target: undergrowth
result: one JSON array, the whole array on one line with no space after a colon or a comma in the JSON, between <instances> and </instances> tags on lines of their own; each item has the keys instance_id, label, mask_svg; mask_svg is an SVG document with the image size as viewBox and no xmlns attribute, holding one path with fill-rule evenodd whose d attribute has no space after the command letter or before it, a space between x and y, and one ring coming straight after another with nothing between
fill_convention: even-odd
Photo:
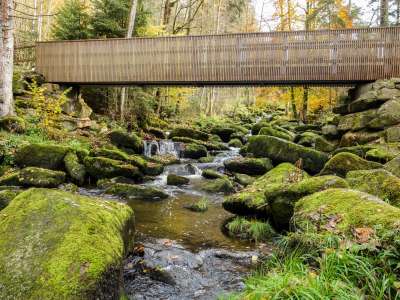
<instances>
[{"instance_id":1,"label":"undergrowth","mask_svg":"<svg viewBox=\"0 0 400 300\"><path fill-rule=\"evenodd\" d=\"M239 237L239 238L252 240L256 242L266 241L271 239L275 234L275 232L271 225L267 222L263 222L256 220L248 220L242 217L236 217L228 223L227 223L226 227L229 233Z\"/></svg>"}]
</instances>

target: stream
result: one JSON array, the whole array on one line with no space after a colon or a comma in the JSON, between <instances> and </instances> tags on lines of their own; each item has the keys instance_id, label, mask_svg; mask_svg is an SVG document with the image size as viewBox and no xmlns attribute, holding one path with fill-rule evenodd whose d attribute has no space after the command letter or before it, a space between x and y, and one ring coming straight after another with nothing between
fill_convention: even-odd
<instances>
[{"instance_id":1,"label":"stream","mask_svg":"<svg viewBox=\"0 0 400 300\"><path fill-rule=\"evenodd\" d=\"M124 270L125 293L128 299L214 299L243 290L245 277L254 269L261 252L266 253L266 249L261 249L253 244L228 237L221 229L226 220L233 216L222 208L223 195L204 192L199 189L199 184L203 179L200 171L205 168L211 168L223 171L223 161L239 155L239 149L231 148L230 151L224 151L217 154L212 163L199 163L195 161L181 159L181 164L167 166L162 174L154 180L143 184L156 187L165 191L171 196L167 199L160 201L149 201L133 200L127 202L135 211L136 234L134 250L125 261ZM151 141L145 148L145 155L150 156L157 154L173 154L179 158L179 144L167 141L158 142ZM190 178L190 184L181 187L167 185L167 177L170 173ZM205 196L208 200L208 210L202 213L190 211L184 207L195 203ZM92 190L84 193L98 194L102 191Z\"/></svg>"}]
</instances>

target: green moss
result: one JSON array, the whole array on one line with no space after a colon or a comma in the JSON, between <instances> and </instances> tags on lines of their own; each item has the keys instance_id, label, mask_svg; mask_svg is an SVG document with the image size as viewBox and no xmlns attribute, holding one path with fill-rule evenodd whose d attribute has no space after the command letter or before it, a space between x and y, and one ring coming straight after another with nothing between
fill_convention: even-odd
<instances>
[{"instance_id":1,"label":"green moss","mask_svg":"<svg viewBox=\"0 0 400 300\"><path fill-rule=\"evenodd\" d=\"M228 147L222 143L218 142L205 141L193 139L194 138L184 137L174 137L171 139L175 142L185 143L190 144L195 144L203 146L207 148L207 150L212 151L220 151L229 150L229 147Z\"/></svg>"},{"instance_id":2,"label":"green moss","mask_svg":"<svg viewBox=\"0 0 400 300\"><path fill-rule=\"evenodd\" d=\"M229 179L224 177L225 178L211 179L207 179L201 182L200 187L201 189L210 193L222 193L226 195L230 194L234 192L234 188L232 183Z\"/></svg>"},{"instance_id":3,"label":"green moss","mask_svg":"<svg viewBox=\"0 0 400 300\"><path fill-rule=\"evenodd\" d=\"M206 212L208 209L208 204L209 202L207 198L202 198L195 203L191 205L184 207L192 211L197 212Z\"/></svg>"},{"instance_id":4,"label":"green moss","mask_svg":"<svg viewBox=\"0 0 400 300\"><path fill-rule=\"evenodd\" d=\"M270 127L271 125L271 123L267 121L263 121L263 120L257 123L252 126L251 131L252 135L258 135L260 131L263 127Z\"/></svg>"},{"instance_id":5,"label":"green moss","mask_svg":"<svg viewBox=\"0 0 400 300\"><path fill-rule=\"evenodd\" d=\"M130 164L121 161L115 160L110 159L102 157L88 157L84 159L84 164L88 173L93 177L97 179L104 178L110 178L118 176L122 176L136 180L142 180L142 175L138 168Z\"/></svg>"},{"instance_id":6,"label":"green moss","mask_svg":"<svg viewBox=\"0 0 400 300\"><path fill-rule=\"evenodd\" d=\"M231 140L230 140L228 144L229 147L240 148L243 146L243 145L240 139L236 138L235 138Z\"/></svg>"},{"instance_id":7,"label":"green moss","mask_svg":"<svg viewBox=\"0 0 400 300\"><path fill-rule=\"evenodd\" d=\"M351 188L374 195L386 201L395 206L400 207L400 178L383 169L377 169L375 170L366 170L352 171L347 174L346 178L349 183Z\"/></svg>"},{"instance_id":8,"label":"green moss","mask_svg":"<svg viewBox=\"0 0 400 300\"><path fill-rule=\"evenodd\" d=\"M206 141L209 139L209 135L206 133L192 128L186 127L177 127L170 132L169 138L180 137L184 137L193 139L198 140Z\"/></svg>"},{"instance_id":9,"label":"green moss","mask_svg":"<svg viewBox=\"0 0 400 300\"><path fill-rule=\"evenodd\" d=\"M122 197L129 200L139 199L140 200L160 200L165 199L170 196L161 190L151 187L131 184L123 183L110 183L102 182L102 187L106 187L105 192L106 194L110 194Z\"/></svg>"},{"instance_id":10,"label":"green moss","mask_svg":"<svg viewBox=\"0 0 400 300\"><path fill-rule=\"evenodd\" d=\"M397 156L397 157L393 159L384 165L384 169L390 172L398 177L400 177L400 156Z\"/></svg>"},{"instance_id":11,"label":"green moss","mask_svg":"<svg viewBox=\"0 0 400 300\"><path fill-rule=\"evenodd\" d=\"M210 163L214 161L215 157L216 156L206 156L208 157L203 157L198 160L200 163Z\"/></svg>"},{"instance_id":12,"label":"green moss","mask_svg":"<svg viewBox=\"0 0 400 300\"><path fill-rule=\"evenodd\" d=\"M133 233L133 212L128 206L115 202L110 202L60 191L43 189L31 189L17 196L0 214L0 281L2 285L0 292L0 298L5 299L91 299L107 297L112 298L117 298L119 293L119 281L121 273L121 263Z\"/></svg>"},{"instance_id":13,"label":"green moss","mask_svg":"<svg viewBox=\"0 0 400 300\"><path fill-rule=\"evenodd\" d=\"M256 179L256 178L246 174L236 173L234 175L234 180L238 183L243 186L247 186L253 184Z\"/></svg>"},{"instance_id":14,"label":"green moss","mask_svg":"<svg viewBox=\"0 0 400 300\"><path fill-rule=\"evenodd\" d=\"M205 169L202 171L202 175L204 178L211 179L223 178L227 176L223 174L216 171L212 169Z\"/></svg>"},{"instance_id":15,"label":"green moss","mask_svg":"<svg viewBox=\"0 0 400 300\"><path fill-rule=\"evenodd\" d=\"M315 133L311 132L305 132L296 138L298 144L303 146L310 147L311 147L319 151L328 152L335 150L335 145L329 142L323 137Z\"/></svg>"},{"instance_id":16,"label":"green moss","mask_svg":"<svg viewBox=\"0 0 400 300\"><path fill-rule=\"evenodd\" d=\"M31 144L29 145L23 146L17 149L15 156L15 161L19 166L24 167L30 166L42 168L55 170L59 170L63 168L64 164L64 158L67 152L71 150L67 147L54 145L44 144Z\"/></svg>"},{"instance_id":17,"label":"green moss","mask_svg":"<svg viewBox=\"0 0 400 300\"><path fill-rule=\"evenodd\" d=\"M167 154L165 155L156 155L152 156L149 160L153 162L155 162L165 166L168 165L177 164L181 161L172 154Z\"/></svg>"},{"instance_id":18,"label":"green moss","mask_svg":"<svg viewBox=\"0 0 400 300\"><path fill-rule=\"evenodd\" d=\"M19 177L19 173L18 171L14 171L6 174L1 177L0 178L0 186L16 186L20 185Z\"/></svg>"},{"instance_id":19,"label":"green moss","mask_svg":"<svg viewBox=\"0 0 400 300\"><path fill-rule=\"evenodd\" d=\"M187 144L182 152L183 157L187 158L198 159L202 157L206 157L207 155L207 150L205 146L191 143L193 144Z\"/></svg>"},{"instance_id":20,"label":"green moss","mask_svg":"<svg viewBox=\"0 0 400 300\"><path fill-rule=\"evenodd\" d=\"M266 126L262 127L258 134L261 135L273 136L279 138L284 139L289 141L293 141L294 139L294 134L289 131L278 126L274 126L270 125L268 126Z\"/></svg>"},{"instance_id":21,"label":"green moss","mask_svg":"<svg viewBox=\"0 0 400 300\"><path fill-rule=\"evenodd\" d=\"M237 158L224 161L224 165L227 170L231 172L238 172L250 175L262 175L273 168L272 161L268 158Z\"/></svg>"},{"instance_id":22,"label":"green moss","mask_svg":"<svg viewBox=\"0 0 400 300\"><path fill-rule=\"evenodd\" d=\"M168 174L167 179L167 185L176 185L174 186L185 185L187 184L191 181L187 178L182 176L179 176L175 174Z\"/></svg>"},{"instance_id":23,"label":"green moss","mask_svg":"<svg viewBox=\"0 0 400 300\"><path fill-rule=\"evenodd\" d=\"M253 220L248 220L242 217L236 217L229 222L225 226L229 234L230 235L242 239L251 240L256 242L261 242L270 241L272 237L276 235L276 232L268 222L264 222L252 219Z\"/></svg>"},{"instance_id":24,"label":"green moss","mask_svg":"<svg viewBox=\"0 0 400 300\"><path fill-rule=\"evenodd\" d=\"M56 187L64 182L65 182L66 174L61 171L55 171L41 168L33 167L28 167L19 171L18 178L20 184L24 186L47 187Z\"/></svg>"},{"instance_id":25,"label":"green moss","mask_svg":"<svg viewBox=\"0 0 400 300\"><path fill-rule=\"evenodd\" d=\"M242 135L247 134L248 130L244 127L239 125L231 124L224 124L220 125L214 126L211 129L211 133L219 136L223 142L228 142L232 139L234 134L238 133Z\"/></svg>"},{"instance_id":26,"label":"green moss","mask_svg":"<svg viewBox=\"0 0 400 300\"><path fill-rule=\"evenodd\" d=\"M250 137L247 149L248 153L252 153L256 157L267 157L277 162L286 162L295 163L299 160L302 159L302 164L305 170L312 173L316 173L321 170L328 159L328 155L322 152L299 145L285 140L270 136L259 135Z\"/></svg>"},{"instance_id":27,"label":"green moss","mask_svg":"<svg viewBox=\"0 0 400 300\"><path fill-rule=\"evenodd\" d=\"M6 207L21 191L17 189L7 189L3 190L0 190L0 211Z\"/></svg>"},{"instance_id":28,"label":"green moss","mask_svg":"<svg viewBox=\"0 0 400 300\"><path fill-rule=\"evenodd\" d=\"M337 154L330 159L325 165L323 169L320 173L321 175L334 174L340 176L345 177L349 171L358 170L366 170L382 168L383 166L379 163L368 161L354 154L347 152L343 152L338 154Z\"/></svg>"},{"instance_id":29,"label":"green moss","mask_svg":"<svg viewBox=\"0 0 400 300\"><path fill-rule=\"evenodd\" d=\"M293 226L299 230L305 231L310 230L315 232L328 231L333 231L335 234L344 236L348 239L357 241L358 238L356 228L369 228L374 231L368 234L367 238L372 240L376 238L382 243L389 245L395 245L400 246L399 231L399 227L400 209L389 204L372 195L358 191L346 189L329 189L303 198L298 201L295 206L295 211L293 219Z\"/></svg>"},{"instance_id":30,"label":"green moss","mask_svg":"<svg viewBox=\"0 0 400 300\"><path fill-rule=\"evenodd\" d=\"M241 191L225 199L223 206L226 210L238 215L254 215L262 217L270 217L270 207L265 201L265 190L271 185L279 183L286 183L308 177L308 174L289 163L282 163L254 181L255 182Z\"/></svg>"},{"instance_id":31,"label":"green moss","mask_svg":"<svg viewBox=\"0 0 400 300\"><path fill-rule=\"evenodd\" d=\"M26 125L24 120L22 118L15 116L6 116L0 118L0 129L2 129L11 132L20 133L24 133L26 129Z\"/></svg>"},{"instance_id":32,"label":"green moss","mask_svg":"<svg viewBox=\"0 0 400 300\"><path fill-rule=\"evenodd\" d=\"M127 133L120 130L115 130L109 133L109 135L110 141L116 146L123 149L126 149L138 154L142 154L143 150L143 143L142 139L135 134L133 133Z\"/></svg>"},{"instance_id":33,"label":"green moss","mask_svg":"<svg viewBox=\"0 0 400 300\"><path fill-rule=\"evenodd\" d=\"M79 162L79 159L75 152L68 152L64 158L64 160L65 168L68 174L77 184L81 185L84 183L86 175L86 170L84 166Z\"/></svg>"}]
</instances>

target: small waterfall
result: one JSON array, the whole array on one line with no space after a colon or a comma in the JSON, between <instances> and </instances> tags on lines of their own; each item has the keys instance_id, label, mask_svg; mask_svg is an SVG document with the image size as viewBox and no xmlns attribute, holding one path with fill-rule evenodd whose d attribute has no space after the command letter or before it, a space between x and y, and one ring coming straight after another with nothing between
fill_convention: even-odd
<instances>
[{"instance_id":1,"label":"small waterfall","mask_svg":"<svg viewBox=\"0 0 400 300\"><path fill-rule=\"evenodd\" d=\"M180 153L182 149L182 143L175 142L168 140L158 140L160 141L152 140L147 140L149 141L144 141L144 155L148 157L151 157L155 155L164 155L171 154L178 158L180 157Z\"/></svg>"}]
</instances>

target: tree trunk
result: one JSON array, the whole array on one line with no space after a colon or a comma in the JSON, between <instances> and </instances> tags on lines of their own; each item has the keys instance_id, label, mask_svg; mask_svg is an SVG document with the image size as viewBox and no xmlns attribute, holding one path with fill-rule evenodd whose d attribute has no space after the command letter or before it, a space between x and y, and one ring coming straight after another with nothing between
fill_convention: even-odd
<instances>
[{"instance_id":1,"label":"tree trunk","mask_svg":"<svg viewBox=\"0 0 400 300\"><path fill-rule=\"evenodd\" d=\"M132 38L135 22L137 8L137 4L138 0L132 0L132 1L128 26L126 37L129 38ZM120 116L122 122L124 119L125 110L126 94L126 89L124 86L121 90L120 109Z\"/></svg>"},{"instance_id":2,"label":"tree trunk","mask_svg":"<svg viewBox=\"0 0 400 300\"><path fill-rule=\"evenodd\" d=\"M0 116L10 115L14 114L13 99L12 83L13 73L13 55L14 49L13 26L14 26L12 13L13 7L13 0L1 0L1 12L0 29L1 33L0 50Z\"/></svg>"},{"instance_id":3,"label":"tree trunk","mask_svg":"<svg viewBox=\"0 0 400 300\"><path fill-rule=\"evenodd\" d=\"M303 92L303 99L302 116L302 121L305 123L307 123L307 115L308 105L309 87L307 86L305 86Z\"/></svg>"},{"instance_id":4,"label":"tree trunk","mask_svg":"<svg viewBox=\"0 0 400 300\"><path fill-rule=\"evenodd\" d=\"M380 27L381 25L383 27L388 26L388 0L381 0L380 7Z\"/></svg>"},{"instance_id":5,"label":"tree trunk","mask_svg":"<svg viewBox=\"0 0 400 300\"><path fill-rule=\"evenodd\" d=\"M296 119L298 118L296 105L295 96L294 87L290 87L291 106L293 115L293 118Z\"/></svg>"}]
</instances>

